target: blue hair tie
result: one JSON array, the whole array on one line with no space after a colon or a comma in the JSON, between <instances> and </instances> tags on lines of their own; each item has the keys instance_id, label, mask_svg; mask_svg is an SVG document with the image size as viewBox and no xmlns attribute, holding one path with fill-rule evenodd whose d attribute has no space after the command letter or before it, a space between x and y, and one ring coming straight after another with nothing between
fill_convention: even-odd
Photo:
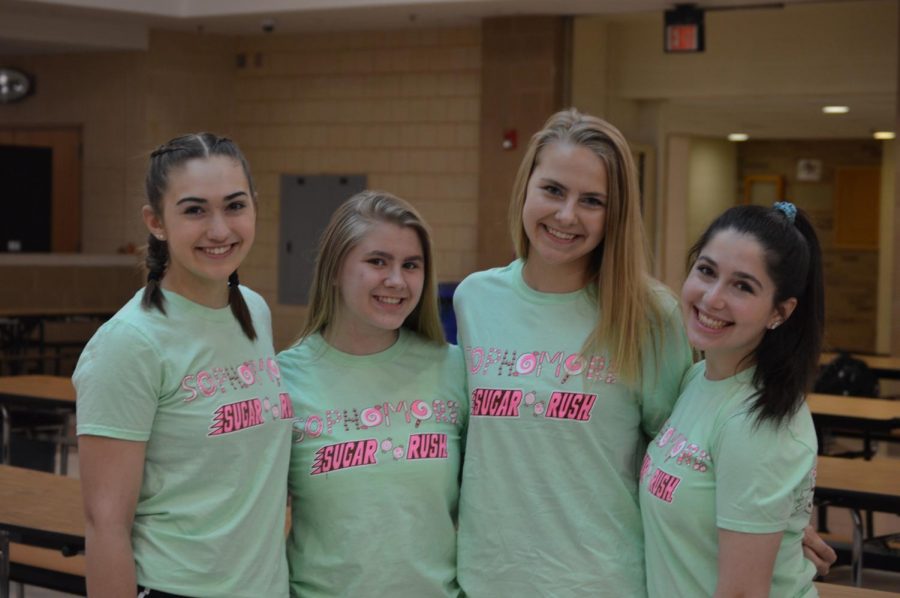
<instances>
[{"instance_id":1,"label":"blue hair tie","mask_svg":"<svg viewBox=\"0 0 900 598\"><path fill-rule=\"evenodd\" d=\"M794 224L797 213L797 208L793 203L785 201L781 201L774 203L773 208L774 209L782 212L790 223Z\"/></svg>"}]
</instances>

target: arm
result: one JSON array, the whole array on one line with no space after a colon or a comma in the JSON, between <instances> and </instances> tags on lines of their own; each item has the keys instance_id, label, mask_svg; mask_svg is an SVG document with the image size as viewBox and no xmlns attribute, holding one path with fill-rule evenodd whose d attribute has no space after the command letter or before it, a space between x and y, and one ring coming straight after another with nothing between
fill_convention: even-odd
<instances>
[{"instance_id":1,"label":"arm","mask_svg":"<svg viewBox=\"0 0 900 598\"><path fill-rule=\"evenodd\" d=\"M719 555L718 560L718 580L714 598L768 598L770 590L775 561L783 533L750 534L725 530L720 528L718 532Z\"/></svg>"},{"instance_id":2,"label":"arm","mask_svg":"<svg viewBox=\"0 0 900 598\"><path fill-rule=\"evenodd\" d=\"M81 435L78 440L79 458L86 527L86 577L88 594L93 598L117 597L134 595L136 591L135 565L131 541L131 530L142 478L146 443L88 435Z\"/></svg>"},{"instance_id":3,"label":"arm","mask_svg":"<svg viewBox=\"0 0 900 598\"><path fill-rule=\"evenodd\" d=\"M837 556L834 550L819 536L810 524L804 529L803 544L803 552L805 557L815 565L819 576L824 576L828 574L830 570L830 566L836 562Z\"/></svg>"}]
</instances>

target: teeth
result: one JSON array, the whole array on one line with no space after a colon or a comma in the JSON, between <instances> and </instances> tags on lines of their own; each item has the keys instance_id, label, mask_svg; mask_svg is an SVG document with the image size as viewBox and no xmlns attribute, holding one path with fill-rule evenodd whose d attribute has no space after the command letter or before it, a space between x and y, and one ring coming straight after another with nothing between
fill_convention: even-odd
<instances>
[{"instance_id":1,"label":"teeth","mask_svg":"<svg viewBox=\"0 0 900 598\"><path fill-rule=\"evenodd\" d=\"M575 238L576 234L567 233L554 229L548 226L546 226L547 231L553 236L562 240L571 240Z\"/></svg>"},{"instance_id":2,"label":"teeth","mask_svg":"<svg viewBox=\"0 0 900 598\"><path fill-rule=\"evenodd\" d=\"M728 323L728 322L709 317L702 313L698 309L697 314L698 320L703 326L714 329L720 329L725 327Z\"/></svg>"},{"instance_id":3,"label":"teeth","mask_svg":"<svg viewBox=\"0 0 900 598\"><path fill-rule=\"evenodd\" d=\"M225 253L230 250L231 246L227 246L211 248L204 248L203 251L209 254L214 255L221 255Z\"/></svg>"},{"instance_id":4,"label":"teeth","mask_svg":"<svg viewBox=\"0 0 900 598\"><path fill-rule=\"evenodd\" d=\"M383 303L385 303L393 305L399 304L401 302L401 298L385 297L377 297L377 300Z\"/></svg>"}]
</instances>

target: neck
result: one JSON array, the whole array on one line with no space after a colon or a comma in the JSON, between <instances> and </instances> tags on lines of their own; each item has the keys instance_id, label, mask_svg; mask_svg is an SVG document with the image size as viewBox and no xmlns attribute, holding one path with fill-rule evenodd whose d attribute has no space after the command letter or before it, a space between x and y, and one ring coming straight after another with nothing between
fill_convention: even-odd
<instances>
[{"instance_id":1,"label":"neck","mask_svg":"<svg viewBox=\"0 0 900 598\"><path fill-rule=\"evenodd\" d=\"M584 265L580 262L571 264L555 265L542 263L539 259L530 259L525 262L523 269L523 279L528 286L537 291L547 293L566 293L578 291L586 285L588 277Z\"/></svg>"},{"instance_id":2,"label":"neck","mask_svg":"<svg viewBox=\"0 0 900 598\"><path fill-rule=\"evenodd\" d=\"M345 353L353 355L371 355L387 350L399 339L399 330L381 330L366 332L351 329L346 326L342 326L338 320L322 331L323 337L329 345Z\"/></svg>"},{"instance_id":3,"label":"neck","mask_svg":"<svg viewBox=\"0 0 900 598\"><path fill-rule=\"evenodd\" d=\"M708 380L717 381L732 377L754 365L753 359L744 359L740 356L722 355L705 353L704 357L706 364L706 371L705 376Z\"/></svg>"},{"instance_id":4,"label":"neck","mask_svg":"<svg viewBox=\"0 0 900 598\"><path fill-rule=\"evenodd\" d=\"M209 285L188 285L180 284L177 279L167 274L163 279L159 285L164 289L176 293L194 302L209 308L217 309L222 308L227 306L229 302L229 291L227 283L221 283L217 282Z\"/></svg>"}]
</instances>

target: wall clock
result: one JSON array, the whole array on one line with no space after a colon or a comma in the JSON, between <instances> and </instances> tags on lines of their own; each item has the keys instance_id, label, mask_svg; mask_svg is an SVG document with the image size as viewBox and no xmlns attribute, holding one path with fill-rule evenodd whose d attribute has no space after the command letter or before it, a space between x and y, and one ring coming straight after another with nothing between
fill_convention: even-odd
<instances>
[{"instance_id":1,"label":"wall clock","mask_svg":"<svg viewBox=\"0 0 900 598\"><path fill-rule=\"evenodd\" d=\"M33 90L33 79L27 74L17 69L6 67L0 67L0 104L18 101L29 95Z\"/></svg>"}]
</instances>

